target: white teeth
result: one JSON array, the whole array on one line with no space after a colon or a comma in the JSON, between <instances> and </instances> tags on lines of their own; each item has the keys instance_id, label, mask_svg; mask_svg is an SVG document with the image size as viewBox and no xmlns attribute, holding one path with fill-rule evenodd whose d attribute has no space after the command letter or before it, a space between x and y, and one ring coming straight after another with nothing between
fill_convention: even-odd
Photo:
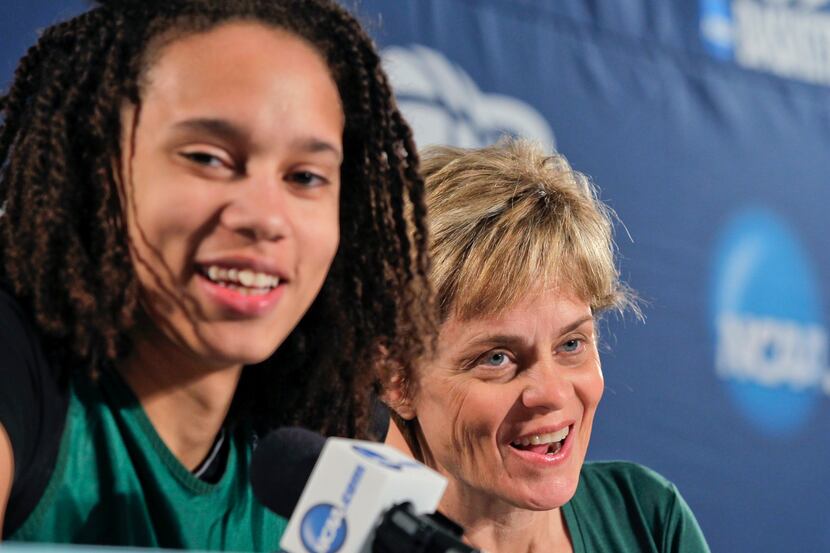
<instances>
[{"instance_id":1,"label":"white teeth","mask_svg":"<svg viewBox=\"0 0 830 553\"><path fill-rule=\"evenodd\" d=\"M246 296L256 296L263 295L269 292L271 290L266 288L249 288L241 286L237 286L232 284L223 284L223 286L231 290Z\"/></svg>"},{"instance_id":2,"label":"white teeth","mask_svg":"<svg viewBox=\"0 0 830 553\"><path fill-rule=\"evenodd\" d=\"M279 285L280 281L279 277L272 275L247 269L239 270L235 268L228 269L215 265L210 265L205 271L206 276L212 281L244 294L253 295L261 295L267 293L270 289Z\"/></svg>"},{"instance_id":3,"label":"white teeth","mask_svg":"<svg viewBox=\"0 0 830 553\"><path fill-rule=\"evenodd\" d=\"M251 287L256 279L254 272L246 269L238 272L238 278L241 284L247 287Z\"/></svg>"},{"instance_id":4,"label":"white teeth","mask_svg":"<svg viewBox=\"0 0 830 553\"><path fill-rule=\"evenodd\" d=\"M273 278L263 273L257 273L255 276L253 285L258 288L270 287L270 283Z\"/></svg>"},{"instance_id":5,"label":"white teeth","mask_svg":"<svg viewBox=\"0 0 830 553\"><path fill-rule=\"evenodd\" d=\"M565 439L569 432L569 427L564 427L558 431L550 433L533 435L529 437L525 437L518 439L513 442L513 445L522 446L549 444L559 442Z\"/></svg>"}]
</instances>

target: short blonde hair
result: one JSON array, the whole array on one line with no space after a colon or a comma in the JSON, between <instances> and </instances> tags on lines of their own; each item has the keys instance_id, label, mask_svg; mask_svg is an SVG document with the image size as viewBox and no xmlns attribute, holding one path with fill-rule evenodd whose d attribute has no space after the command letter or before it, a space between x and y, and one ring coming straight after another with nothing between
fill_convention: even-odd
<instances>
[{"instance_id":1,"label":"short blonde hair","mask_svg":"<svg viewBox=\"0 0 830 553\"><path fill-rule=\"evenodd\" d=\"M596 189L584 175L573 170L562 155L545 153L541 147L529 141L510 139L482 149L435 147L423 151L421 168L426 180L432 266L431 277L442 320L452 315L462 319L491 315L510 306L541 286L566 286L589 304L595 314L611 309L624 310L627 306L635 307L631 292L620 280L613 239L614 212L599 200Z\"/></svg>"}]
</instances>

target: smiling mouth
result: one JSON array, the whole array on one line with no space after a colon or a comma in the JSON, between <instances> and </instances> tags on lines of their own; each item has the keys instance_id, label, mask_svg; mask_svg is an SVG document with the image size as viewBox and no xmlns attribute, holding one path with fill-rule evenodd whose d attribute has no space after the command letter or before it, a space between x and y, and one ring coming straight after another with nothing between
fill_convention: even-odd
<instances>
[{"instance_id":1,"label":"smiling mouth","mask_svg":"<svg viewBox=\"0 0 830 553\"><path fill-rule=\"evenodd\" d=\"M218 265L198 266L198 273L213 283L246 296L259 296L268 294L280 284L281 280L278 276L249 269L226 268Z\"/></svg>"},{"instance_id":2,"label":"smiling mouth","mask_svg":"<svg viewBox=\"0 0 830 553\"><path fill-rule=\"evenodd\" d=\"M511 442L510 446L516 449L524 451L529 451L538 454L554 455L562 449L564 442L570 431L570 427L565 427L555 432L540 434L536 434L522 437Z\"/></svg>"}]
</instances>

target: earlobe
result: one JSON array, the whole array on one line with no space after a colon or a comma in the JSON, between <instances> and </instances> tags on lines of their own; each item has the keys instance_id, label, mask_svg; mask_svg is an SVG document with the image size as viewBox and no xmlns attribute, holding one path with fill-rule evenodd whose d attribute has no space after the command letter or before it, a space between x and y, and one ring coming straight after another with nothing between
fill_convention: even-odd
<instances>
[{"instance_id":1,"label":"earlobe","mask_svg":"<svg viewBox=\"0 0 830 553\"><path fill-rule=\"evenodd\" d=\"M416 416L416 412L411 400L406 380L400 372L396 372L389 380L385 389L382 399L398 416L405 420L413 420Z\"/></svg>"}]
</instances>

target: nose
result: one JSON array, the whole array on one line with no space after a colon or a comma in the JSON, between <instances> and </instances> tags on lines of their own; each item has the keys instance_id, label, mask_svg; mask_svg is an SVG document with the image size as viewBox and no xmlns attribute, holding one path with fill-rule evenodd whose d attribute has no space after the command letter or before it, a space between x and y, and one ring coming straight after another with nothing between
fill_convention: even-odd
<instances>
[{"instance_id":1,"label":"nose","mask_svg":"<svg viewBox=\"0 0 830 553\"><path fill-rule=\"evenodd\" d=\"M290 213L289 199L276 179L263 178L255 179L251 178L245 182L239 183L236 193L223 210L220 217L222 225L234 232L245 235L255 240L273 241L284 237L290 229Z\"/></svg>"},{"instance_id":2,"label":"nose","mask_svg":"<svg viewBox=\"0 0 830 553\"><path fill-rule=\"evenodd\" d=\"M522 402L525 407L531 409L557 410L563 408L566 404L575 394L573 383L567 376L563 368L558 366L550 360L542 360L526 371L527 381L521 396Z\"/></svg>"}]
</instances>

